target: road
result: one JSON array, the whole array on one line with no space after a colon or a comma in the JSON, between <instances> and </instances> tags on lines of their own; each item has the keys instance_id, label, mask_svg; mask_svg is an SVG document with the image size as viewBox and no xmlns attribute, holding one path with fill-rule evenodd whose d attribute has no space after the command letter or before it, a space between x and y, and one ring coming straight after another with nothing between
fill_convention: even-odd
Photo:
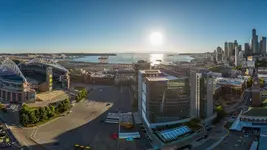
<instances>
[{"instance_id":1,"label":"road","mask_svg":"<svg viewBox=\"0 0 267 150\"><path fill-rule=\"evenodd\" d=\"M256 137L257 136L244 137L244 133L240 132L230 132L229 136L219 145L213 150L240 150L249 149L250 145L252 142Z\"/></svg>"}]
</instances>

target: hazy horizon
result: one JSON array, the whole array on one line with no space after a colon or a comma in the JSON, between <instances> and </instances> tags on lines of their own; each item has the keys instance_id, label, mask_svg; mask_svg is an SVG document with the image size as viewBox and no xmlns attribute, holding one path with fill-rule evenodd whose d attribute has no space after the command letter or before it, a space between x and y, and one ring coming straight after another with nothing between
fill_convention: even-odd
<instances>
[{"instance_id":1,"label":"hazy horizon","mask_svg":"<svg viewBox=\"0 0 267 150\"><path fill-rule=\"evenodd\" d=\"M170 53L195 53L212 52L218 46L223 46L224 42L237 40L243 46L243 42L249 42L252 28L256 28L259 36L267 36L267 22L265 21L267 6L267 1L261 0L254 1L246 0L238 0L234 1L228 0L223 1L213 0L205 0L201 1L197 0L182 1L172 0L165 1L159 0L148 0L144 1L140 0L133 1L113 0L103 0L99 1L83 0L45 1L29 0L25 1L17 0L1 0L0 5L0 53L20 53L37 52L58 53L62 52L107 53L129 53L133 52L142 53L147 53L154 52L161 53L165 52ZM151 45L149 41L149 37L154 31L162 34L164 42L158 46Z\"/></svg>"}]
</instances>

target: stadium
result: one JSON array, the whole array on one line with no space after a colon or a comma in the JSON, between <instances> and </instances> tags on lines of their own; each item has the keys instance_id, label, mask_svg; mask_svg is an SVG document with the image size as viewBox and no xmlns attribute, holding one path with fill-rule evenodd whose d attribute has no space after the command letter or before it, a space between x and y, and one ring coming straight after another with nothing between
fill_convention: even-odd
<instances>
[{"instance_id":1,"label":"stadium","mask_svg":"<svg viewBox=\"0 0 267 150\"><path fill-rule=\"evenodd\" d=\"M1 63L0 69L0 99L6 102L8 101L12 103L22 103L31 100L35 99L36 92L42 92L51 91L54 89L69 90L69 74L68 70L55 62L50 60L40 59L33 59L27 62L24 62L17 65L11 59L7 58Z\"/></svg>"}]
</instances>

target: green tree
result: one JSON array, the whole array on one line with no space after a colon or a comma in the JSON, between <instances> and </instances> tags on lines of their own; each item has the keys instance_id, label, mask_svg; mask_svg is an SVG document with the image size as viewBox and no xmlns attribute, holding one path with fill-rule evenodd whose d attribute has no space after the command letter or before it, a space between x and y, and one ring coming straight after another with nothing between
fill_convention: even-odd
<instances>
[{"instance_id":1,"label":"green tree","mask_svg":"<svg viewBox=\"0 0 267 150\"><path fill-rule=\"evenodd\" d=\"M265 80L263 78L259 78L260 87L264 87Z\"/></svg>"},{"instance_id":2,"label":"green tree","mask_svg":"<svg viewBox=\"0 0 267 150\"><path fill-rule=\"evenodd\" d=\"M47 115L48 118L52 117L51 113L52 113L50 108L51 107L47 106L45 108Z\"/></svg>"},{"instance_id":3,"label":"green tree","mask_svg":"<svg viewBox=\"0 0 267 150\"><path fill-rule=\"evenodd\" d=\"M251 87L252 85L252 77L249 77L247 81L247 87Z\"/></svg>"},{"instance_id":4,"label":"green tree","mask_svg":"<svg viewBox=\"0 0 267 150\"><path fill-rule=\"evenodd\" d=\"M37 119L35 115L34 111L31 111L29 114L29 123L32 124L36 123L37 121Z\"/></svg>"},{"instance_id":5,"label":"green tree","mask_svg":"<svg viewBox=\"0 0 267 150\"><path fill-rule=\"evenodd\" d=\"M40 114L40 119L41 121L46 120L48 119L46 109L43 107L41 107L38 109Z\"/></svg>"},{"instance_id":6,"label":"green tree","mask_svg":"<svg viewBox=\"0 0 267 150\"><path fill-rule=\"evenodd\" d=\"M52 104L50 107L49 105L50 111L50 112L49 116L52 117L55 115L55 108Z\"/></svg>"},{"instance_id":7,"label":"green tree","mask_svg":"<svg viewBox=\"0 0 267 150\"><path fill-rule=\"evenodd\" d=\"M22 114L21 117L21 121L23 125L27 125L29 123L29 119L28 115L24 114Z\"/></svg>"},{"instance_id":8,"label":"green tree","mask_svg":"<svg viewBox=\"0 0 267 150\"><path fill-rule=\"evenodd\" d=\"M57 113L62 113L64 108L64 104L61 102L57 105L56 109Z\"/></svg>"},{"instance_id":9,"label":"green tree","mask_svg":"<svg viewBox=\"0 0 267 150\"><path fill-rule=\"evenodd\" d=\"M23 104L21 110L20 109L20 114L23 114L28 112L29 110L28 106L25 104Z\"/></svg>"},{"instance_id":10,"label":"green tree","mask_svg":"<svg viewBox=\"0 0 267 150\"><path fill-rule=\"evenodd\" d=\"M39 110L40 109L35 109L34 111L37 121L39 121L41 117Z\"/></svg>"},{"instance_id":11,"label":"green tree","mask_svg":"<svg viewBox=\"0 0 267 150\"><path fill-rule=\"evenodd\" d=\"M71 104L70 106L70 100L69 99L65 99L63 102L63 108L65 112L66 110L70 109Z\"/></svg>"}]
</instances>

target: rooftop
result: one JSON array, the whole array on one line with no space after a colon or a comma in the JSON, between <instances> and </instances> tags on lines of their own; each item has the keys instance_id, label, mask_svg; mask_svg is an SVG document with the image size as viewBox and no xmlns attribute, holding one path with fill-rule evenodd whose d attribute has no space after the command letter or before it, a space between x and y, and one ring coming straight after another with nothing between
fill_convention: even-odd
<instances>
[{"instance_id":1,"label":"rooftop","mask_svg":"<svg viewBox=\"0 0 267 150\"><path fill-rule=\"evenodd\" d=\"M19 75L16 73L11 69L5 66L1 66L0 69L0 77L1 77L7 80L16 81L21 81L22 83L23 79L20 75Z\"/></svg>"},{"instance_id":2,"label":"rooftop","mask_svg":"<svg viewBox=\"0 0 267 150\"><path fill-rule=\"evenodd\" d=\"M261 128L259 141L259 145L258 150L266 150L267 148L267 128L265 127L266 128Z\"/></svg>"},{"instance_id":3,"label":"rooftop","mask_svg":"<svg viewBox=\"0 0 267 150\"><path fill-rule=\"evenodd\" d=\"M159 70L154 70L150 69L152 70L139 70L140 73L145 74L160 74L162 72Z\"/></svg>"},{"instance_id":4,"label":"rooftop","mask_svg":"<svg viewBox=\"0 0 267 150\"><path fill-rule=\"evenodd\" d=\"M243 115L250 116L258 117L262 116L266 117L267 115L267 108L265 107L250 107L247 111L243 113Z\"/></svg>"},{"instance_id":5,"label":"rooftop","mask_svg":"<svg viewBox=\"0 0 267 150\"><path fill-rule=\"evenodd\" d=\"M163 76L157 77L147 77L145 78L149 81L166 81L170 80L181 79L173 76L167 75L168 76L165 76L161 77Z\"/></svg>"},{"instance_id":6,"label":"rooftop","mask_svg":"<svg viewBox=\"0 0 267 150\"><path fill-rule=\"evenodd\" d=\"M241 86L244 82L244 80L243 79L231 78L223 78L219 77L221 78L216 78L215 80L217 84L224 85L228 85Z\"/></svg>"}]
</instances>

